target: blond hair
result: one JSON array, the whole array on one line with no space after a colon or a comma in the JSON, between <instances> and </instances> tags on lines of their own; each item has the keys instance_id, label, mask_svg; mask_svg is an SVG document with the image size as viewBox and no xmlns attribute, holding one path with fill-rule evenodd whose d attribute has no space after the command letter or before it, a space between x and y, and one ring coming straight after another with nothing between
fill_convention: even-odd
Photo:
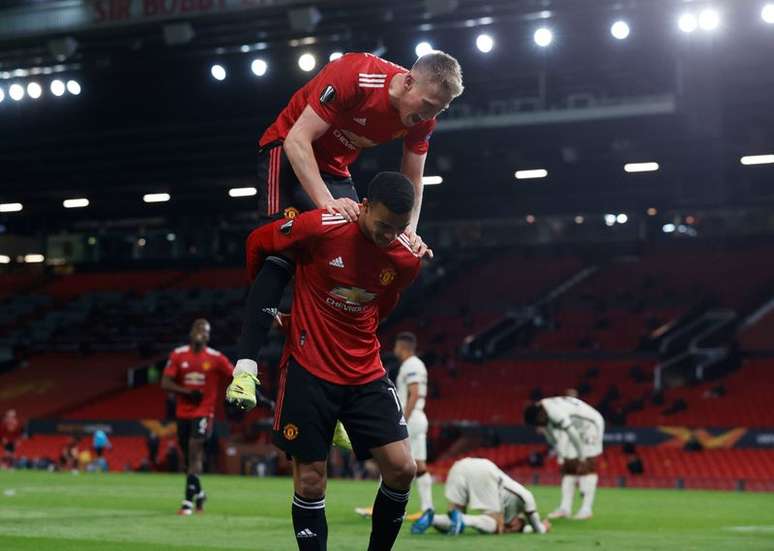
<instances>
[{"instance_id":1,"label":"blond hair","mask_svg":"<svg viewBox=\"0 0 774 551\"><path fill-rule=\"evenodd\" d=\"M464 88L462 82L462 72L461 67L457 60L452 56L442 51L433 51L418 58L411 69L411 73L421 73L428 78L430 82L437 83L454 98L462 94Z\"/></svg>"}]
</instances>

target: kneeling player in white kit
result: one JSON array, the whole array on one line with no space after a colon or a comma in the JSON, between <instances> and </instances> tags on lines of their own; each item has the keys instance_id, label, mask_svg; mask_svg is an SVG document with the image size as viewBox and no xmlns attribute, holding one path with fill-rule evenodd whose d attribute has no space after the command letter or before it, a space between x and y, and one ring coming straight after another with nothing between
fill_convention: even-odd
<instances>
[{"instance_id":1,"label":"kneeling player in white kit","mask_svg":"<svg viewBox=\"0 0 774 551\"><path fill-rule=\"evenodd\" d=\"M428 518L422 517L412 525L412 533L418 534L423 533L431 526L450 535L459 535L467 525L485 534L498 534L516 532L546 533L551 528L548 521L541 521L533 494L526 488L509 477L490 460L478 458L466 458L455 462L449 472L445 488L445 495L448 501L448 515L432 515ZM465 514L469 510L479 510L483 514Z\"/></svg>"},{"instance_id":2,"label":"kneeling player in white kit","mask_svg":"<svg viewBox=\"0 0 774 551\"><path fill-rule=\"evenodd\" d=\"M559 508L547 516L551 518L570 517L575 490L576 483L583 497L582 507L573 518L583 521L592 517L592 510L598 479L596 472L596 460L603 452L604 420L600 413L588 404L576 398L563 396L543 399L526 407L523 418L527 424L541 428L549 443L556 449L562 473L561 491L562 496Z\"/></svg>"}]
</instances>

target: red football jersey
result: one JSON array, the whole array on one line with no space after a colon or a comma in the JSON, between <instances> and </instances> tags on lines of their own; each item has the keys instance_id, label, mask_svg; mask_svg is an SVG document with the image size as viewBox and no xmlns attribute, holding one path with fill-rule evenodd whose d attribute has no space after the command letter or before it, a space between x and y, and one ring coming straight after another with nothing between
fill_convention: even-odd
<instances>
[{"instance_id":1,"label":"red football jersey","mask_svg":"<svg viewBox=\"0 0 774 551\"><path fill-rule=\"evenodd\" d=\"M253 231L247 241L247 265L253 277L267 255L292 248L296 253L296 270L290 329L284 351L283 366L291 354L302 367L318 377L335 384L361 385L382 377L385 373L379 354L380 344L376 334L379 321L396 306L400 293L415 279L420 267L420 260L411 250L407 239L403 234L385 249L367 239L356 222L348 223L340 215L332 215L323 210L314 210L302 214L291 220L281 220Z\"/></svg>"},{"instance_id":2,"label":"red football jersey","mask_svg":"<svg viewBox=\"0 0 774 551\"><path fill-rule=\"evenodd\" d=\"M308 104L320 117L331 125L328 131L312 144L320 171L336 176L349 177L349 164L354 162L362 148L374 146L403 137L406 149L418 154L428 153L429 139L436 124L435 119L422 122L410 127L405 127L400 120L399 112L390 104L388 91L391 80L396 74L409 72L404 68L368 53L350 53L328 64L311 80L294 94L289 103L259 140L260 147L284 138Z\"/></svg>"},{"instance_id":3,"label":"red football jersey","mask_svg":"<svg viewBox=\"0 0 774 551\"><path fill-rule=\"evenodd\" d=\"M3 443L10 442L14 442L19 439L22 433L22 424L15 418L13 419L3 419L0 423L0 439Z\"/></svg>"},{"instance_id":4,"label":"red football jersey","mask_svg":"<svg viewBox=\"0 0 774 551\"><path fill-rule=\"evenodd\" d=\"M203 394L203 398L199 404L195 404L185 396L177 395L176 417L180 419L189 419L213 416L220 388L224 387L227 380L232 376L233 366L226 356L214 349L206 347L199 352L195 352L187 345L175 349L170 355L163 374L169 377L178 384L187 388L200 390Z\"/></svg>"}]
</instances>

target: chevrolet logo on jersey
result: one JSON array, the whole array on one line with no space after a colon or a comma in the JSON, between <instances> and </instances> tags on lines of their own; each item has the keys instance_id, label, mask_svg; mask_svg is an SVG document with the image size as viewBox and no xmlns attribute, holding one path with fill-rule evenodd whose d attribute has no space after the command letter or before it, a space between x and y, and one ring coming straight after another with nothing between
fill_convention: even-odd
<instances>
[{"instance_id":1,"label":"chevrolet logo on jersey","mask_svg":"<svg viewBox=\"0 0 774 551\"><path fill-rule=\"evenodd\" d=\"M380 144L374 141L350 131L341 129L343 130L338 130L354 147L359 148L367 148L374 147Z\"/></svg>"},{"instance_id":2,"label":"chevrolet logo on jersey","mask_svg":"<svg viewBox=\"0 0 774 551\"><path fill-rule=\"evenodd\" d=\"M371 293L364 289L355 287L349 288L340 286L333 289L330 294L337 298L344 300L349 304L363 305L369 303L376 297L376 293Z\"/></svg>"},{"instance_id":3,"label":"chevrolet logo on jersey","mask_svg":"<svg viewBox=\"0 0 774 551\"><path fill-rule=\"evenodd\" d=\"M363 312L366 304L370 303L377 295L360 288L337 287L330 291L330 295L326 299L326 303L330 306L347 312L356 313Z\"/></svg>"},{"instance_id":4,"label":"chevrolet logo on jersey","mask_svg":"<svg viewBox=\"0 0 774 551\"><path fill-rule=\"evenodd\" d=\"M206 381L206 377L203 373L197 372L188 372L184 377L184 383L190 385L204 385Z\"/></svg>"}]
</instances>

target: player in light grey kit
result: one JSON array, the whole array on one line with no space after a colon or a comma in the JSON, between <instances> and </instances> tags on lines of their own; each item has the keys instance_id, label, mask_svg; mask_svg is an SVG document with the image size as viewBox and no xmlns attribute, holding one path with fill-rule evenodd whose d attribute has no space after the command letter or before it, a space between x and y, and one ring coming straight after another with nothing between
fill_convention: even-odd
<instances>
[{"instance_id":1,"label":"player in light grey kit","mask_svg":"<svg viewBox=\"0 0 774 551\"><path fill-rule=\"evenodd\" d=\"M592 517L592 510L598 479L596 472L596 461L603 451L603 440L605 425L602 415L590 405L576 398L564 396L543 399L525 408L524 419L527 424L538 427L545 435L547 440L556 450L562 473L561 491L562 495L560 508L549 514L549 518L570 517L576 483L583 497L582 507L573 518L577 520L586 520Z\"/></svg>"},{"instance_id":2,"label":"player in light grey kit","mask_svg":"<svg viewBox=\"0 0 774 551\"><path fill-rule=\"evenodd\" d=\"M417 465L417 473L415 481L420 500L421 511L425 514L433 510L432 491L432 478L426 467L427 455L427 435L429 423L424 410L427 393L428 381L428 373L424 362L416 355L417 341L416 336L412 333L404 332L397 335L394 350L396 357L402 362L396 380L398 396L403 407L409 435L409 441L412 455Z\"/></svg>"}]
</instances>

